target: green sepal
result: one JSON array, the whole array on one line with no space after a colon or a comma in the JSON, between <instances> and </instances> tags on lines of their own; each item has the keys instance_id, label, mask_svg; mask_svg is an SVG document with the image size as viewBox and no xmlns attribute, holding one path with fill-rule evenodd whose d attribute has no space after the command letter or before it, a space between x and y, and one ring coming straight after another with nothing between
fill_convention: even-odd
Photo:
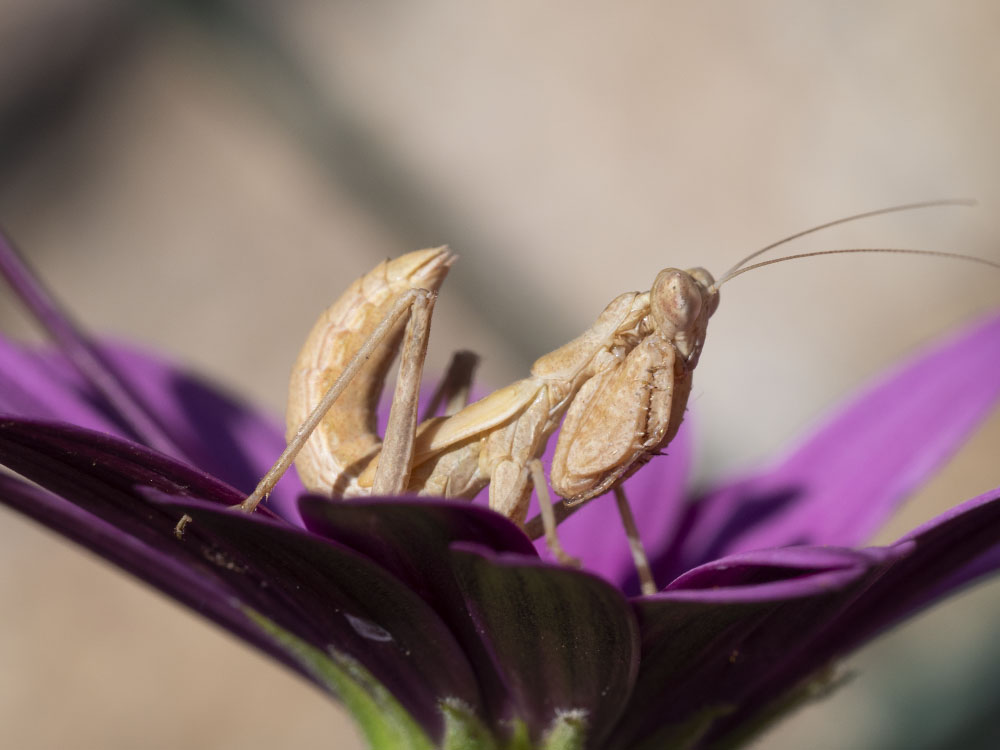
<instances>
[{"instance_id":1,"label":"green sepal","mask_svg":"<svg viewBox=\"0 0 1000 750\"><path fill-rule=\"evenodd\" d=\"M546 732L541 744L541 750L583 750L586 740L587 721L586 712L582 711L567 711L558 715Z\"/></svg>"},{"instance_id":2,"label":"green sepal","mask_svg":"<svg viewBox=\"0 0 1000 750\"><path fill-rule=\"evenodd\" d=\"M434 750L435 746L420 726L389 692L386 688L354 659L332 649L325 653L303 641L251 608L242 607L244 614L296 660L321 684L339 699L356 720L370 748L392 748L402 750Z\"/></svg>"},{"instance_id":3,"label":"green sepal","mask_svg":"<svg viewBox=\"0 0 1000 750\"><path fill-rule=\"evenodd\" d=\"M508 733L506 741L503 746L505 750L535 750L535 747L531 740L527 724L518 718L507 723Z\"/></svg>"},{"instance_id":4,"label":"green sepal","mask_svg":"<svg viewBox=\"0 0 1000 750\"><path fill-rule=\"evenodd\" d=\"M501 750L495 738L481 720L472 710L470 706L459 699L449 698L441 702L440 706L445 718L445 736L442 746L444 750Z\"/></svg>"},{"instance_id":5,"label":"green sepal","mask_svg":"<svg viewBox=\"0 0 1000 750\"><path fill-rule=\"evenodd\" d=\"M549 750L549 745L532 743L527 724L519 718L505 722L500 736L491 733L490 729L473 713L468 705L457 699L445 699L440 705L445 718L445 739L442 745L443 750ZM562 750L562 746L557 746L552 750Z\"/></svg>"}]
</instances>

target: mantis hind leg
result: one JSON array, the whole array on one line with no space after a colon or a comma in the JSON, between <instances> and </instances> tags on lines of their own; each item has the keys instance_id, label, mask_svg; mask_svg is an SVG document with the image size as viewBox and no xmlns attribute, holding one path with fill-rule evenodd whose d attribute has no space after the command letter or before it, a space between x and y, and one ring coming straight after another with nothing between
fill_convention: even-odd
<instances>
[{"instance_id":1,"label":"mantis hind leg","mask_svg":"<svg viewBox=\"0 0 1000 750\"><path fill-rule=\"evenodd\" d=\"M399 379L383 446L389 446L389 452L383 456L376 474L376 483L382 473L380 491L389 494L399 481L391 476L393 472L404 471L403 487L409 474L408 462L412 459L413 441L416 419L417 398L434 297L433 293L423 289L410 289L398 299L388 314L355 354L290 440L280 457L258 484L254 491L239 507L246 512L252 512L269 493L291 464L334 403L379 345L393 333L398 322L405 316L409 316ZM400 461L407 464L402 471L399 467Z\"/></svg>"},{"instance_id":2,"label":"mantis hind leg","mask_svg":"<svg viewBox=\"0 0 1000 750\"><path fill-rule=\"evenodd\" d=\"M464 350L454 352L445 374L439 383L422 417L423 421L436 416L444 406L443 416L452 416L469 404L471 387L475 370L479 362L479 356L472 351Z\"/></svg>"}]
</instances>

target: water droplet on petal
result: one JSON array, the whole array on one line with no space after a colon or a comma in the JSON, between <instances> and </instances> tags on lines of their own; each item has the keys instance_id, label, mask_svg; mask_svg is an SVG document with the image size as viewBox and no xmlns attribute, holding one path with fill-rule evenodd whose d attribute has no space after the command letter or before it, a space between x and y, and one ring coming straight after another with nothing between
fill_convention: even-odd
<instances>
[{"instance_id":1,"label":"water droplet on petal","mask_svg":"<svg viewBox=\"0 0 1000 750\"><path fill-rule=\"evenodd\" d=\"M377 624L365 619L346 613L344 614L352 628L362 637L371 640L381 642L388 642L393 640L392 635L386 630Z\"/></svg>"}]
</instances>

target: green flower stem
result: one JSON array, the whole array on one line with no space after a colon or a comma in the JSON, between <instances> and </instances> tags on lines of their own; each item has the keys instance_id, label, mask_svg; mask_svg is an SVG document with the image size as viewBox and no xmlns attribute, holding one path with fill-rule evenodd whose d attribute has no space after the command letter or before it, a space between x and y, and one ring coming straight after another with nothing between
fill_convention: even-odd
<instances>
[{"instance_id":1,"label":"green flower stem","mask_svg":"<svg viewBox=\"0 0 1000 750\"><path fill-rule=\"evenodd\" d=\"M252 609L244 607L243 611L247 617L284 648L308 670L332 693L339 698L358 723L370 747L375 748L392 748L400 750L434 750L434 744L410 715L387 690L354 660L331 649L327 655L284 630L267 618Z\"/></svg>"}]
</instances>

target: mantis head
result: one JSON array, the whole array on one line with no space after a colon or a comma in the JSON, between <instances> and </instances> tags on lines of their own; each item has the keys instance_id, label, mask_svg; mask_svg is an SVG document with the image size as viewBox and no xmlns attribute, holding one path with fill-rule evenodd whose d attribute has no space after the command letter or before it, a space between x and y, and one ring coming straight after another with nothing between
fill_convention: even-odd
<instances>
[{"instance_id":1,"label":"mantis head","mask_svg":"<svg viewBox=\"0 0 1000 750\"><path fill-rule=\"evenodd\" d=\"M719 297L718 290L710 273L701 267L684 270L669 268L661 271L657 276L650 291L650 313L657 332L662 336L673 341L678 351L685 359L692 369L697 363L704 339L708 320L718 307Z\"/></svg>"}]
</instances>

